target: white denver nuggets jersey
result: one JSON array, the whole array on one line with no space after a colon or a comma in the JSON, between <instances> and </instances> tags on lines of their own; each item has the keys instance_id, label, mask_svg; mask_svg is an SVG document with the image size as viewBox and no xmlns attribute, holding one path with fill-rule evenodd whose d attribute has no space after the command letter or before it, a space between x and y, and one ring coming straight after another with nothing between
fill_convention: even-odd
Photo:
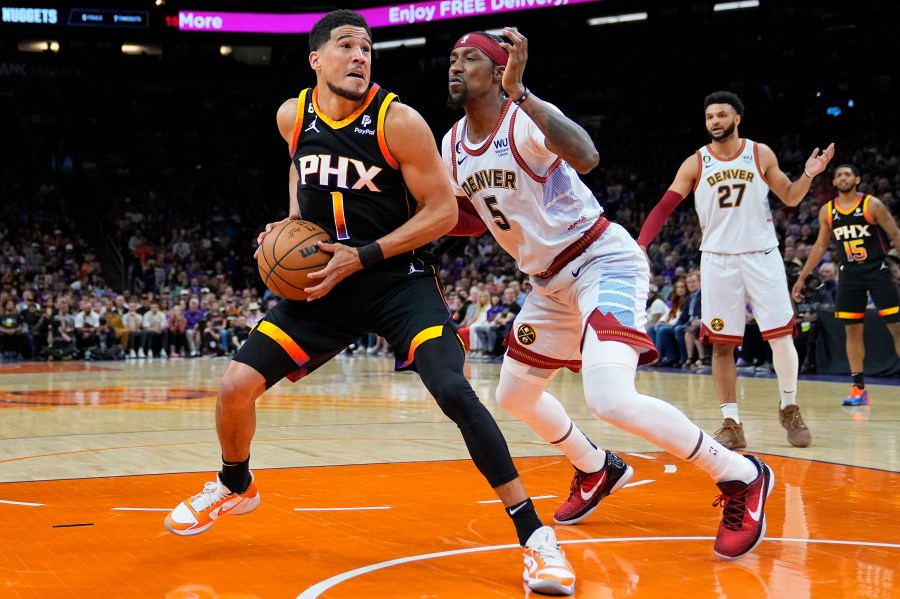
<instances>
[{"instance_id":1,"label":"white denver nuggets jersey","mask_svg":"<svg viewBox=\"0 0 900 599\"><path fill-rule=\"evenodd\" d=\"M603 212L599 203L571 166L546 148L543 135L527 114L508 100L503 108L498 125L487 139L476 144L467 138L467 117L458 121L442 140L442 155L451 177L451 181L457 196L467 196L496 240L517 262L521 271L530 274L538 274L548 269L554 258L591 228Z\"/></svg>"},{"instance_id":2,"label":"white denver nuggets jersey","mask_svg":"<svg viewBox=\"0 0 900 599\"><path fill-rule=\"evenodd\" d=\"M698 214L702 232L701 250L725 254L735 254L764 251L778 246L768 199L769 188L759 168L757 144L749 139L743 139L741 149L733 159L726 160L710 151L710 146L705 146L697 151L699 166L698 180L694 192L696 210Z\"/></svg>"}]
</instances>

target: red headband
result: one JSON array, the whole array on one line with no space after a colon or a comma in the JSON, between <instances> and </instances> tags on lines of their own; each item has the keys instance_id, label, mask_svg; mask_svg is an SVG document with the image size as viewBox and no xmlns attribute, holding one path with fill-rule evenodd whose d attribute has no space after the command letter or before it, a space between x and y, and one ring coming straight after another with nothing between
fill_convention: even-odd
<instances>
[{"instance_id":1,"label":"red headband","mask_svg":"<svg viewBox=\"0 0 900 599\"><path fill-rule=\"evenodd\" d=\"M470 33L461 37L453 48L466 47L472 47L480 50L494 62L505 67L508 60L508 52L494 40L480 33Z\"/></svg>"}]
</instances>

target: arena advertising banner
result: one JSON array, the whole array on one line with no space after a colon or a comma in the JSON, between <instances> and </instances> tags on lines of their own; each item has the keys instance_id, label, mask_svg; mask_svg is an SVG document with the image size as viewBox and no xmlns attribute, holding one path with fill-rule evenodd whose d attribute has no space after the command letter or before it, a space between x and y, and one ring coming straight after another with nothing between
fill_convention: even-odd
<instances>
[{"instance_id":1,"label":"arena advertising banner","mask_svg":"<svg viewBox=\"0 0 900 599\"><path fill-rule=\"evenodd\" d=\"M24 7L0 6L0 23L14 25L69 26L92 27L142 28L147 28L149 24L149 12L144 10L128 10L77 8L36 7Z\"/></svg>"},{"instance_id":2,"label":"arena advertising banner","mask_svg":"<svg viewBox=\"0 0 900 599\"><path fill-rule=\"evenodd\" d=\"M538 10L553 11L568 5L595 3L603 0L434 0L430 1L400 4L358 10L366 19L371 28L408 25L475 16L482 16L534 9ZM221 12L181 10L178 16L178 29L182 31L258 33L292 34L309 32L313 25L326 13L299 13L285 14Z\"/></svg>"}]
</instances>

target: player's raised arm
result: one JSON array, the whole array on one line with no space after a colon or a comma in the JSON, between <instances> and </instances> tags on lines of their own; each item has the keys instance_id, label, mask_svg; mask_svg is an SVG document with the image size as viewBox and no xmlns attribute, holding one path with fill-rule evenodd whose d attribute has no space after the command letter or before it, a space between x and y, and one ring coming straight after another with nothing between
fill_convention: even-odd
<instances>
[{"instance_id":1,"label":"player's raised arm","mask_svg":"<svg viewBox=\"0 0 900 599\"><path fill-rule=\"evenodd\" d=\"M806 195L815 176L824 171L835 152L833 143L820 153L819 148L815 148L805 164L803 174L794 182L781 170L774 152L766 144L758 143L760 169L772 192L784 203L789 206L797 206Z\"/></svg>"},{"instance_id":2,"label":"player's raised arm","mask_svg":"<svg viewBox=\"0 0 900 599\"><path fill-rule=\"evenodd\" d=\"M580 126L557 109L538 98L525 86L522 79L527 57L528 40L514 28L505 28L503 34L513 43L500 43L510 54L503 74L502 85L506 92L521 109L525 111L545 137L545 144L548 149L571 165L579 174L586 174L599 164L599 155L588 133Z\"/></svg>"}]
</instances>

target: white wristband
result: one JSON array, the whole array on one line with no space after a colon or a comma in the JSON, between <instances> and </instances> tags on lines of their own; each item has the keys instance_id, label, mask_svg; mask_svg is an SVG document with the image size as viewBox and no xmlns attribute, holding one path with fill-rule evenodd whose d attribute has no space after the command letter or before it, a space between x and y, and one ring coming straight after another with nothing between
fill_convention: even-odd
<instances>
[{"instance_id":1,"label":"white wristband","mask_svg":"<svg viewBox=\"0 0 900 599\"><path fill-rule=\"evenodd\" d=\"M804 167L803 173L804 172L805 175L811 179L815 178L814 177L814 175L810 175Z\"/></svg>"}]
</instances>

